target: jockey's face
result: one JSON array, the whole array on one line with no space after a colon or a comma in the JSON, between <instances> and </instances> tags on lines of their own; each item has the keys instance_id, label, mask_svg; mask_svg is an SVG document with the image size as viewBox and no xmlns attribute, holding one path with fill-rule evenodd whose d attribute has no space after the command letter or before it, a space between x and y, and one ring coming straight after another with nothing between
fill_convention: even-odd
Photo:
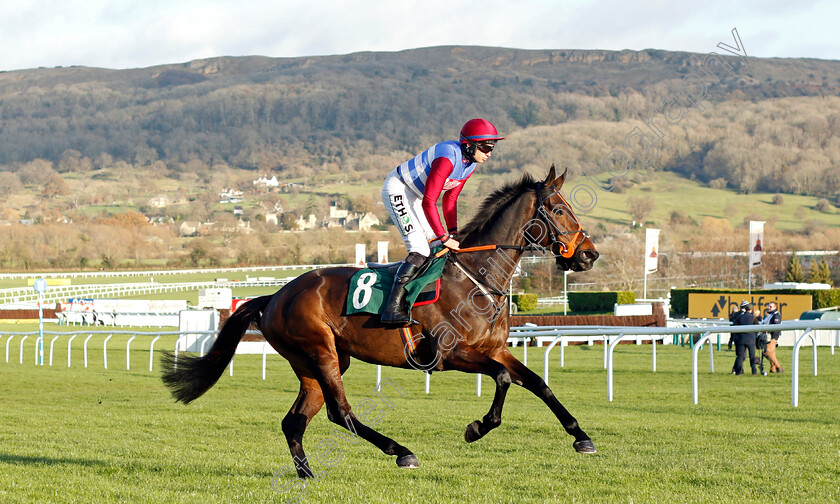
<instances>
[{"instance_id":1,"label":"jockey's face","mask_svg":"<svg viewBox=\"0 0 840 504\"><path fill-rule=\"evenodd\" d=\"M489 141L487 142L479 142L475 144L475 152L473 156L475 160L475 162L480 164L484 162L491 157L492 151L495 146L495 141Z\"/></svg>"}]
</instances>

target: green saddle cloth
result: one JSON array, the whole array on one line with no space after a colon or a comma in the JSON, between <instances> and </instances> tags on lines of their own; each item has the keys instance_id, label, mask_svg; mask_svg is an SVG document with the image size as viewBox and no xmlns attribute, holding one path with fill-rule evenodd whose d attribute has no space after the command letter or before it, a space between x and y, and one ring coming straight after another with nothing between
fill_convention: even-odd
<instances>
[{"instance_id":1,"label":"green saddle cloth","mask_svg":"<svg viewBox=\"0 0 840 504\"><path fill-rule=\"evenodd\" d=\"M372 269L366 268L358 271L350 280L346 305L346 315L362 313L380 314L385 305L394 280L394 274L387 268ZM446 263L447 253L440 257L434 258L423 273L406 285L406 301L412 305L426 286L440 278ZM433 256L444 248L440 246L432 249L431 254Z\"/></svg>"}]
</instances>

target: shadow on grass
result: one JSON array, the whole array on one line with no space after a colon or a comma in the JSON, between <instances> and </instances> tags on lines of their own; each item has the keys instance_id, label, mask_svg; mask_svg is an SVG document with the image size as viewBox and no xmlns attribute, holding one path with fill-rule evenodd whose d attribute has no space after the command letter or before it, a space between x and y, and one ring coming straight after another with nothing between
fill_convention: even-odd
<instances>
[{"instance_id":1,"label":"shadow on grass","mask_svg":"<svg viewBox=\"0 0 840 504\"><path fill-rule=\"evenodd\" d=\"M100 460L62 458L58 458L31 456L25 456L0 453L0 463L4 463L16 465L64 465L71 464L90 467L91 466L104 466L108 464Z\"/></svg>"}]
</instances>

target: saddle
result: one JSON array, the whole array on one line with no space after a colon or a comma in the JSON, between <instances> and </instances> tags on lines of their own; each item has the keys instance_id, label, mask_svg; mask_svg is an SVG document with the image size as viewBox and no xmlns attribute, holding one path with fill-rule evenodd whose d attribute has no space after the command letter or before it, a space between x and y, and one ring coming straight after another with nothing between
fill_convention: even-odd
<instances>
[{"instance_id":1,"label":"saddle","mask_svg":"<svg viewBox=\"0 0 840 504\"><path fill-rule=\"evenodd\" d=\"M402 261L395 262L383 263L372 262L368 262L366 266L369 269L385 269L393 276L398 268Z\"/></svg>"},{"instance_id":2,"label":"saddle","mask_svg":"<svg viewBox=\"0 0 840 504\"><path fill-rule=\"evenodd\" d=\"M347 315L362 313L373 314L380 314L384 307L400 262L392 263L368 263L368 267L360 270L352 277L349 283L346 310ZM418 306L434 303L440 296L440 279L446 262L447 256L437 258L433 258L427 265L426 269L416 278L406 285L406 301L413 306Z\"/></svg>"}]
</instances>

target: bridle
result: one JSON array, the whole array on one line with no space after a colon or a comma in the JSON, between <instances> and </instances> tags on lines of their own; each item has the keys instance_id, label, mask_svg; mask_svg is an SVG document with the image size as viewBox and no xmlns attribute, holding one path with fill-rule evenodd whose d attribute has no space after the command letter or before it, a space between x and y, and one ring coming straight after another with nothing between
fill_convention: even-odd
<instances>
[{"instance_id":1,"label":"bridle","mask_svg":"<svg viewBox=\"0 0 840 504\"><path fill-rule=\"evenodd\" d=\"M558 192L554 192L547 197L543 196L545 185L542 181L533 188L537 198L537 207L531 221L537 220L545 225L550 234L551 241L547 246L555 256L559 256L568 259L574 255L577 249L589 235L582 226L572 211L568 201ZM552 217L553 212L546 209L546 203L552 195L558 195L562 204L559 209L568 208L568 214L573 220L577 228L573 230L566 230L561 228ZM534 243L522 246L501 244L484 245L462 248L450 257L454 259L457 254L502 249L512 249L520 252L531 251L543 251L547 247ZM449 250L445 248L436 254L436 258L448 253ZM571 239L564 243L561 237L572 235Z\"/></svg>"},{"instance_id":2,"label":"bridle","mask_svg":"<svg viewBox=\"0 0 840 504\"><path fill-rule=\"evenodd\" d=\"M536 189L537 203L538 201L536 213L542 223L546 225L551 235L552 240L549 246L553 254L568 259L572 257L580 245L589 235L583 228L579 221L572 211L570 206L566 199L557 191L553 192L548 198L544 197L545 187L544 182L539 182ZM576 225L576 229L572 230L561 229L560 227L552 217L553 212L546 209L545 203L551 196L557 194L562 204L559 208L568 210L568 214L572 219ZM565 244L560 238L569 235L573 235Z\"/></svg>"},{"instance_id":3,"label":"bridle","mask_svg":"<svg viewBox=\"0 0 840 504\"><path fill-rule=\"evenodd\" d=\"M576 217L565 199L559 192L555 192L546 198L542 194L546 191L544 182L539 182L534 188L537 200L537 207L534 215L529 222L538 221L545 225L550 233L551 242L547 245L554 255L568 259L572 257L581 243L589 236ZM478 287L485 296L504 296L508 294L500 291L495 287L487 283L481 276L476 274L459 260L457 256L462 253L505 249L523 251L544 251L546 247L535 243L523 245L493 244L463 248L449 255L449 259ZM562 229L553 218L554 211L546 210L546 203L553 194L557 195L562 203L561 210L564 206L576 225L577 229L571 231ZM448 248L444 248L434 256L439 257L449 252ZM570 240L564 244L560 237L572 235ZM500 313L501 305L498 305L495 311L496 316ZM494 317L491 328L495 325L496 317Z\"/></svg>"}]
</instances>

